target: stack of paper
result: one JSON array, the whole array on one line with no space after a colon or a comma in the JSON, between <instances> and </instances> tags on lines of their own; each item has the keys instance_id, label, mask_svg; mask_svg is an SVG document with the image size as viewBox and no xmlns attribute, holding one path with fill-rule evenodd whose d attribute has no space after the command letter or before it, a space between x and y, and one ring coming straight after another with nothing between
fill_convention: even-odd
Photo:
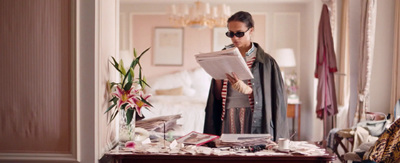
<instances>
[{"instance_id":1,"label":"stack of paper","mask_svg":"<svg viewBox=\"0 0 400 163\"><path fill-rule=\"evenodd\" d=\"M177 120L181 118L181 115L179 114L175 115L162 116L146 119L140 120L135 122L135 126L138 127L143 128L149 131L163 132L165 131L166 132L170 130L175 130L173 129L178 128Z\"/></svg>"},{"instance_id":2,"label":"stack of paper","mask_svg":"<svg viewBox=\"0 0 400 163\"><path fill-rule=\"evenodd\" d=\"M196 60L205 71L211 76L215 79L219 80L226 79L226 74L230 74L234 71L236 73L239 79L243 80L252 79L254 78L244 59L241 55L238 49L236 47L234 48L228 49L226 50L208 53L203 53L195 55Z\"/></svg>"},{"instance_id":3,"label":"stack of paper","mask_svg":"<svg viewBox=\"0 0 400 163\"><path fill-rule=\"evenodd\" d=\"M222 134L219 142L216 143L217 148L218 147L237 146L250 146L264 144L269 144L276 145L276 143L272 141L272 137L273 138L270 134Z\"/></svg>"}]
</instances>

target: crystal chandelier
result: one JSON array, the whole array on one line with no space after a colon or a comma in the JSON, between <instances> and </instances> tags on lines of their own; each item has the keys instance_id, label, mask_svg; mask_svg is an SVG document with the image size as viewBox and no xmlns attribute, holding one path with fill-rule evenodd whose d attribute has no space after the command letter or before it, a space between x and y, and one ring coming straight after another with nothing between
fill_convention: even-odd
<instances>
[{"instance_id":1,"label":"crystal chandelier","mask_svg":"<svg viewBox=\"0 0 400 163\"><path fill-rule=\"evenodd\" d=\"M174 26L178 26L185 27L187 26L195 28L203 28L210 27L208 28L219 27L225 27L227 19L230 15L230 7L224 4L220 4L211 8L210 7L209 3L199 2L201 1L196 1L195 4L190 7L186 4L180 4L176 5L174 4L170 6L168 13L170 21Z\"/></svg>"}]
</instances>

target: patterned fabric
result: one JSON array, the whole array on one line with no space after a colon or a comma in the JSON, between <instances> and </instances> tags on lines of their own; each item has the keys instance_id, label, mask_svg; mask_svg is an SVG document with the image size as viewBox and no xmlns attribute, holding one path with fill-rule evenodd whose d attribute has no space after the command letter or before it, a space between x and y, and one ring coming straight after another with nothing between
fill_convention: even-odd
<instances>
[{"instance_id":1,"label":"patterned fabric","mask_svg":"<svg viewBox=\"0 0 400 163\"><path fill-rule=\"evenodd\" d=\"M392 163L396 163L400 162L400 119L399 119L393 123L388 130L385 131L379 138L375 143L376 144L372 147L370 149L364 156L363 160L369 160L377 162Z\"/></svg>"},{"instance_id":2,"label":"patterned fabric","mask_svg":"<svg viewBox=\"0 0 400 163\"><path fill-rule=\"evenodd\" d=\"M251 133L251 123L252 113L251 108L228 108L226 114L222 127L222 133L239 134Z\"/></svg>"},{"instance_id":3,"label":"patterned fabric","mask_svg":"<svg viewBox=\"0 0 400 163\"><path fill-rule=\"evenodd\" d=\"M223 121L224 119L226 110L225 109L226 104L227 90L228 79L224 79L221 93L222 101L222 111L221 120ZM254 108L254 100L252 95L250 93L249 98L249 102L252 109ZM254 62L255 58L256 57L253 57L248 61L246 62L248 67L249 67L249 70ZM247 84L251 87L252 87L252 85L251 80L248 80Z\"/></svg>"}]
</instances>

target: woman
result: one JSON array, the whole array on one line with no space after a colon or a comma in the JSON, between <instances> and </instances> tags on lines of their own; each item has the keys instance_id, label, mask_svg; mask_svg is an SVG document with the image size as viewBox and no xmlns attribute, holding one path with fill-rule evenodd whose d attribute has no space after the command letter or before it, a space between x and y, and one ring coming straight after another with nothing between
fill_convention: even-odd
<instances>
[{"instance_id":1,"label":"woman","mask_svg":"<svg viewBox=\"0 0 400 163\"><path fill-rule=\"evenodd\" d=\"M251 36L254 30L254 22L250 13L242 11L239 11L230 17L227 22L228 31L226 35L231 38L232 44L226 47L225 49L237 47L248 64L251 71L253 73L254 79L243 81L237 78L236 73L227 74L227 80L212 80L211 86L206 108L206 116L204 129L204 133L219 135L222 133L268 133L274 136L275 141L279 138L288 138L289 131L287 127L286 116L286 108L287 106L284 85L279 67L274 59L268 54L256 43L251 41Z\"/></svg>"}]
</instances>

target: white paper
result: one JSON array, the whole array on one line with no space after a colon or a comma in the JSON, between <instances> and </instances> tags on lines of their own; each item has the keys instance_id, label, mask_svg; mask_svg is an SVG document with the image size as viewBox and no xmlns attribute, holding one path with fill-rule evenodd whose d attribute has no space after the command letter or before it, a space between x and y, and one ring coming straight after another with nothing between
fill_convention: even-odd
<instances>
[{"instance_id":1,"label":"white paper","mask_svg":"<svg viewBox=\"0 0 400 163\"><path fill-rule=\"evenodd\" d=\"M230 74L233 72L235 72L239 79L243 80L252 79L254 78L244 59L241 55L238 49L236 47L234 48L228 49L226 50L208 53L203 53L195 55L196 60L203 69L211 76L215 79L219 80L226 79L226 73Z\"/></svg>"},{"instance_id":2,"label":"white paper","mask_svg":"<svg viewBox=\"0 0 400 163\"><path fill-rule=\"evenodd\" d=\"M178 144L176 140L172 140L174 141L170 144L170 149L174 149Z\"/></svg>"},{"instance_id":3,"label":"white paper","mask_svg":"<svg viewBox=\"0 0 400 163\"><path fill-rule=\"evenodd\" d=\"M253 139L258 139L262 138L269 139L271 138L271 135L269 134L222 134L220 138L221 141L228 142L238 142L245 141Z\"/></svg>"}]
</instances>

